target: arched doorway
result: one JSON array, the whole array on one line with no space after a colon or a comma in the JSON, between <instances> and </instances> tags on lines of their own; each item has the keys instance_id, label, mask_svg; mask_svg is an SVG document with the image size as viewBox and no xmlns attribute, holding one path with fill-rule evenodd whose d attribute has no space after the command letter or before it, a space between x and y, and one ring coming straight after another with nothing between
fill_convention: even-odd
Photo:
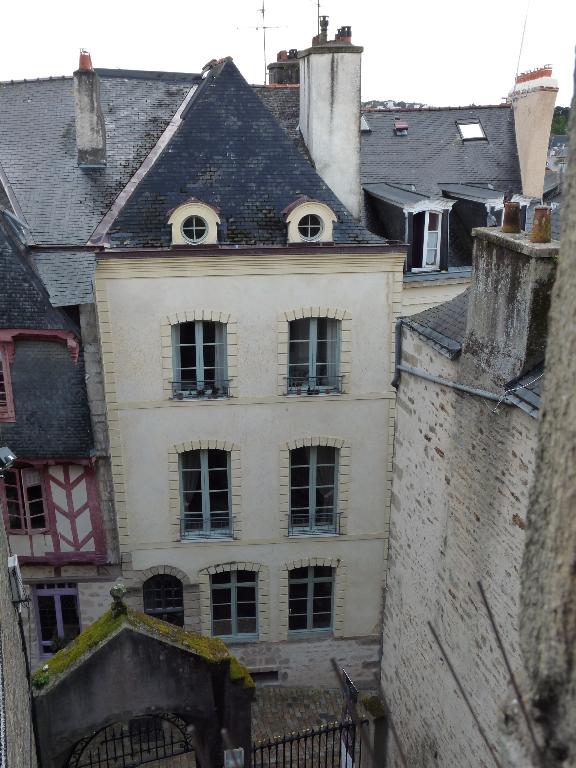
<instances>
[{"instance_id":1,"label":"arched doorway","mask_svg":"<svg viewBox=\"0 0 576 768\"><path fill-rule=\"evenodd\" d=\"M160 768L195 768L195 762L192 743L186 729L186 723L174 714L164 713L160 715L146 716L138 716L125 721L111 723L77 743L68 762L68 768L133 768L145 764L153 768L155 763Z\"/></svg>"}]
</instances>

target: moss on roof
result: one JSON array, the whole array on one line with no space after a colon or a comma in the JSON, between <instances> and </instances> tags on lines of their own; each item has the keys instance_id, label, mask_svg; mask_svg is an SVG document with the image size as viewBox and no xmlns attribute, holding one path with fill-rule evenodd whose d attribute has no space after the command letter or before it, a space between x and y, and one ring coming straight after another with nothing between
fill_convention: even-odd
<instances>
[{"instance_id":1,"label":"moss on roof","mask_svg":"<svg viewBox=\"0 0 576 768\"><path fill-rule=\"evenodd\" d=\"M148 615L128 608L124 613L116 613L112 607L92 624L82 631L72 642L52 656L43 667L35 672L32 678L33 686L40 690L51 683L124 626L128 626L158 639L174 644L203 658L210 663L229 662L230 680L241 680L244 688L254 687L254 683L247 669L230 654L226 645L220 639L201 636Z\"/></svg>"}]
</instances>

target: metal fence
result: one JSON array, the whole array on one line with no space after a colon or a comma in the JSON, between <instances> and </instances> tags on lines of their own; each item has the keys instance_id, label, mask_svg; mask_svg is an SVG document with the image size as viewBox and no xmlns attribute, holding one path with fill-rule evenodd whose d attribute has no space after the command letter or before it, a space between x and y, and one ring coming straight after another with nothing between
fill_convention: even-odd
<instances>
[{"instance_id":1,"label":"metal fence","mask_svg":"<svg viewBox=\"0 0 576 768\"><path fill-rule=\"evenodd\" d=\"M271 739L253 743L252 768L360 768L362 757L362 744L358 729L366 726L367 720L357 721L345 720L345 721L332 723Z\"/></svg>"}]
</instances>

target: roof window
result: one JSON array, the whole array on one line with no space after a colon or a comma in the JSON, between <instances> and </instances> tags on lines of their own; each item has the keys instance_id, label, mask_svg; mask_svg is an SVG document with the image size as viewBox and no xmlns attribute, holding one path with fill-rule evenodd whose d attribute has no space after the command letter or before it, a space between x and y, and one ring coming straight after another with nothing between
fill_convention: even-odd
<instances>
[{"instance_id":1,"label":"roof window","mask_svg":"<svg viewBox=\"0 0 576 768\"><path fill-rule=\"evenodd\" d=\"M477 121L455 121L463 141L478 140L486 140L486 135L480 121L476 120Z\"/></svg>"},{"instance_id":2,"label":"roof window","mask_svg":"<svg viewBox=\"0 0 576 768\"><path fill-rule=\"evenodd\" d=\"M407 122L398 118L395 118L394 123L394 131L395 135L400 136L406 136L408 133L408 127L409 127Z\"/></svg>"},{"instance_id":3,"label":"roof window","mask_svg":"<svg viewBox=\"0 0 576 768\"><path fill-rule=\"evenodd\" d=\"M194 198L191 198L170 212L168 222L172 229L172 245L187 245L216 244L218 240L218 226L220 222L219 212L217 208Z\"/></svg>"},{"instance_id":4,"label":"roof window","mask_svg":"<svg viewBox=\"0 0 576 768\"><path fill-rule=\"evenodd\" d=\"M369 124L367 119L363 113L361 116L360 124L360 128L361 132L371 132L371 128Z\"/></svg>"},{"instance_id":5,"label":"roof window","mask_svg":"<svg viewBox=\"0 0 576 768\"><path fill-rule=\"evenodd\" d=\"M331 208L324 203L302 196L289 205L283 212L288 229L287 234L289 243L308 243L333 242L333 224L337 219Z\"/></svg>"}]
</instances>

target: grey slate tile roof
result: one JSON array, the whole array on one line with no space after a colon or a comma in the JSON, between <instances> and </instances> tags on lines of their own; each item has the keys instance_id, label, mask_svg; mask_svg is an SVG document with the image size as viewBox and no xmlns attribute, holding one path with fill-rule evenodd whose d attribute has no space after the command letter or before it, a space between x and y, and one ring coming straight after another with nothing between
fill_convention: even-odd
<instances>
[{"instance_id":1,"label":"grey slate tile roof","mask_svg":"<svg viewBox=\"0 0 576 768\"><path fill-rule=\"evenodd\" d=\"M96 226L157 141L198 75L174 73L132 73L128 71L101 70L101 95L107 135L107 167L103 169L80 169L77 164L75 140L75 126L72 78L0 83L0 161L12 190L18 201L36 242L40 244L85 244Z\"/></svg>"},{"instance_id":2,"label":"grey slate tile roof","mask_svg":"<svg viewBox=\"0 0 576 768\"><path fill-rule=\"evenodd\" d=\"M16 421L12 423L0 423L0 445L9 445L19 458L89 457L93 443L90 417L86 392L84 364L81 351L77 364L73 361L65 344L51 339L39 340L16 337L14 359L10 367ZM0 217L0 329L61 330L79 332L65 314L51 306L46 291L39 278L28 263L26 250L15 237L4 216Z\"/></svg>"},{"instance_id":3,"label":"grey slate tile roof","mask_svg":"<svg viewBox=\"0 0 576 768\"><path fill-rule=\"evenodd\" d=\"M91 252L61 250L63 251L34 251L31 255L31 263L48 291L52 305L56 307L62 307L94 302L93 285L96 262L95 254Z\"/></svg>"},{"instance_id":4,"label":"grey slate tile roof","mask_svg":"<svg viewBox=\"0 0 576 768\"><path fill-rule=\"evenodd\" d=\"M493 184L496 189L522 191L514 128L513 110L507 105L492 106L452 108L431 108L408 110L391 110L363 113L371 130L361 133L361 177L363 185L384 182L397 185L414 185L416 192L428 196L441 196L441 184L467 183ZM488 141L462 141L455 121L480 119ZM395 115L408 123L408 135L396 136L393 129Z\"/></svg>"},{"instance_id":5,"label":"grey slate tile roof","mask_svg":"<svg viewBox=\"0 0 576 768\"><path fill-rule=\"evenodd\" d=\"M219 243L235 245L286 245L286 227L282 211L299 197L304 195L325 202L336 214L337 222L334 226L334 242L360 244L386 242L371 233L355 220L297 149L231 60L226 60L211 71L203 81L186 108L178 130L110 227L109 240L112 247L169 247L172 234L167 223L170 211L192 197L219 208L222 222Z\"/></svg>"},{"instance_id":6,"label":"grey slate tile roof","mask_svg":"<svg viewBox=\"0 0 576 768\"><path fill-rule=\"evenodd\" d=\"M300 91L298 85L275 85L259 86L252 86L254 90L290 138L307 159L311 162L308 150L299 129L299 105Z\"/></svg>"},{"instance_id":7,"label":"grey slate tile roof","mask_svg":"<svg viewBox=\"0 0 576 768\"><path fill-rule=\"evenodd\" d=\"M423 336L429 339L444 350L448 357L455 358L461 353L462 345L465 335L468 306L469 288L453 299L407 318L403 322L407 327L411 328Z\"/></svg>"}]
</instances>

